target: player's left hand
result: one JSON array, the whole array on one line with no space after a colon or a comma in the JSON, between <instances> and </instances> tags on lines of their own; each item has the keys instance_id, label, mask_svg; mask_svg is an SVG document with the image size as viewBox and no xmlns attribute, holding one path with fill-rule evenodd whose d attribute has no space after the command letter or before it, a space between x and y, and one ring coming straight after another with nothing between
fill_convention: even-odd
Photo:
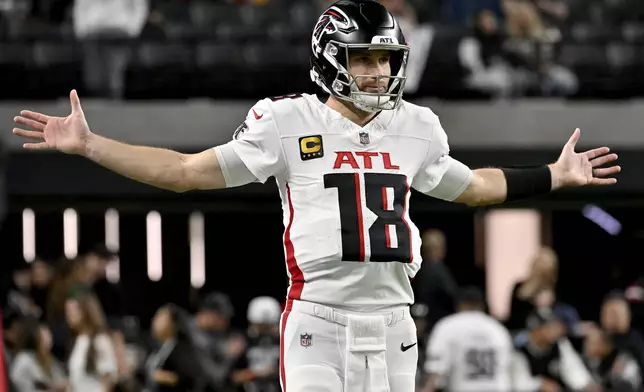
<instances>
[{"instance_id":1,"label":"player's left hand","mask_svg":"<svg viewBox=\"0 0 644 392\"><path fill-rule=\"evenodd\" d=\"M611 153L609 147L603 147L597 148L583 152L576 152L575 147L580 137L581 131L577 128L563 148L560 156L556 163L550 165L553 181L553 189L568 187L576 187L589 185L593 186L602 185L611 185L616 183L617 179L611 176L621 171L621 167L617 165L613 165L606 167L601 166L614 163L618 158L617 154Z\"/></svg>"}]
</instances>

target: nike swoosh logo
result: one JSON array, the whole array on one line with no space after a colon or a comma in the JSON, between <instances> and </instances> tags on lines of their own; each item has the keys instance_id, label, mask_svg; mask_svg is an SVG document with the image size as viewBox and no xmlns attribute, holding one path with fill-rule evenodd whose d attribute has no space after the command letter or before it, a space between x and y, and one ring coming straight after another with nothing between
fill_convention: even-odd
<instances>
[{"instance_id":1,"label":"nike swoosh logo","mask_svg":"<svg viewBox=\"0 0 644 392\"><path fill-rule=\"evenodd\" d=\"M261 119L264 115L265 114L258 115L253 108L252 111L256 120L257 120Z\"/></svg>"},{"instance_id":2,"label":"nike swoosh logo","mask_svg":"<svg viewBox=\"0 0 644 392\"><path fill-rule=\"evenodd\" d=\"M410 345L406 346L402 343L401 344L400 348L402 352L405 352L416 345L418 343L414 343Z\"/></svg>"}]
</instances>

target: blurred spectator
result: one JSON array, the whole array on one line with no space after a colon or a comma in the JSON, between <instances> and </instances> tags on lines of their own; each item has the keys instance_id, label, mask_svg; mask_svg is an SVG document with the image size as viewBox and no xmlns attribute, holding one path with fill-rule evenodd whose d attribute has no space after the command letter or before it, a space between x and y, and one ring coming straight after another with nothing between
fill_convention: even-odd
<instances>
[{"instance_id":1,"label":"blurred spectator","mask_svg":"<svg viewBox=\"0 0 644 392\"><path fill-rule=\"evenodd\" d=\"M505 46L505 35L499 25L499 21L492 11L486 9L475 14L473 32L472 36L463 38L458 47L460 62L469 74L466 78L466 85L472 89L486 93L496 97L506 97L523 95L530 85L535 83L536 75L529 71L529 64L524 58L511 51L507 50Z\"/></svg>"},{"instance_id":2,"label":"blurred spectator","mask_svg":"<svg viewBox=\"0 0 644 392\"><path fill-rule=\"evenodd\" d=\"M631 323L633 329L637 330L640 334L644 334L644 277L641 277L625 289L625 298L629 303L632 315L632 319Z\"/></svg>"},{"instance_id":3,"label":"blurred spectator","mask_svg":"<svg viewBox=\"0 0 644 392\"><path fill-rule=\"evenodd\" d=\"M37 306L41 309L46 309L50 289L53 278L54 270L52 266L45 260L40 258L38 258L31 263L31 279L32 283L31 290L31 296Z\"/></svg>"},{"instance_id":4,"label":"blurred spectator","mask_svg":"<svg viewBox=\"0 0 644 392\"><path fill-rule=\"evenodd\" d=\"M210 390L222 391L235 390L229 381L229 375L232 368L244 351L246 346L245 340L242 334L231 329L230 322L234 314L234 309L227 295L218 292L214 292L206 296L200 305L196 315L196 325L200 335L199 344L209 355L204 364Z\"/></svg>"},{"instance_id":5,"label":"blurred spectator","mask_svg":"<svg viewBox=\"0 0 644 392\"><path fill-rule=\"evenodd\" d=\"M610 336L604 331L598 328L592 328L587 333L584 346L584 354L586 363L590 370L596 382L602 386L605 391L634 392L638 391L642 384L641 383L642 372L636 360L627 352L621 351L614 345Z\"/></svg>"},{"instance_id":6,"label":"blurred spectator","mask_svg":"<svg viewBox=\"0 0 644 392\"><path fill-rule=\"evenodd\" d=\"M149 12L147 0L74 0L73 15L74 31L78 39L84 42L85 62L83 69L85 73L85 86L90 94L106 95L116 98L121 98L124 88L124 72L130 56L129 46L124 41L140 36L147 20Z\"/></svg>"},{"instance_id":7,"label":"blurred spectator","mask_svg":"<svg viewBox=\"0 0 644 392\"><path fill-rule=\"evenodd\" d=\"M553 288L547 287L549 288L543 288L535 295L534 302L535 309L549 309L561 320L565 327L568 337L575 336L579 334L580 317L578 311L572 306L557 300L556 295Z\"/></svg>"},{"instance_id":8,"label":"blurred spectator","mask_svg":"<svg viewBox=\"0 0 644 392\"><path fill-rule=\"evenodd\" d=\"M66 358L67 350L67 346L70 336L70 332L66 320L66 309L65 305L68 298L73 292L80 292L86 287L85 283L87 280L86 270L83 264L76 260L72 260L62 259L58 265L53 279L49 293L46 315L46 319L52 331L53 339L53 352L56 357L61 360Z\"/></svg>"},{"instance_id":9,"label":"blurred spectator","mask_svg":"<svg viewBox=\"0 0 644 392\"><path fill-rule=\"evenodd\" d=\"M3 345L6 364L10 364L15 356L19 347L21 332L25 327L23 320L18 314L10 312L3 311L2 318L3 316Z\"/></svg>"},{"instance_id":10,"label":"blurred spectator","mask_svg":"<svg viewBox=\"0 0 644 392\"><path fill-rule=\"evenodd\" d=\"M237 385L240 392L277 392L281 391L280 384L279 360L280 354L280 333L279 326L281 309L278 301L271 297L255 297L249 304L247 312L247 318L249 325L247 333L247 344L245 352L241 355L232 372L232 378L233 384Z\"/></svg>"},{"instance_id":11,"label":"blurred spectator","mask_svg":"<svg viewBox=\"0 0 644 392\"><path fill-rule=\"evenodd\" d=\"M116 260L118 255L114 252L110 251L104 244L98 244L83 257L85 271L87 278L86 282L91 288L93 294L97 298L106 317L110 336L115 347L119 372L120 382L129 382L134 375L127 359L127 353L124 336L121 330L124 314L122 292L118 284L110 282L107 277L107 270L110 264Z\"/></svg>"},{"instance_id":12,"label":"blurred spectator","mask_svg":"<svg viewBox=\"0 0 644 392\"><path fill-rule=\"evenodd\" d=\"M187 314L182 310L170 304L159 309L152 320L152 333L156 343L154 349L147 359L145 367L145 392L189 392L198 390L202 377L199 364L197 360L198 355L193 344L188 324L189 322Z\"/></svg>"},{"instance_id":13,"label":"blurred spectator","mask_svg":"<svg viewBox=\"0 0 644 392\"><path fill-rule=\"evenodd\" d=\"M546 309L536 310L528 316L527 323L528 335L515 338L516 355L514 360L515 390L552 392L565 390L576 391L595 391L595 385L590 374L570 342L565 336L565 328L563 324L553 313Z\"/></svg>"},{"instance_id":14,"label":"blurred spectator","mask_svg":"<svg viewBox=\"0 0 644 392\"><path fill-rule=\"evenodd\" d=\"M118 284L110 282L107 278L107 267L117 258L118 254L109 250L104 244L98 244L89 252L84 256L85 268L87 269L88 281L94 293L98 299L110 325L118 324L120 319L124 314L124 303L121 289Z\"/></svg>"},{"instance_id":15,"label":"blurred spectator","mask_svg":"<svg viewBox=\"0 0 644 392\"><path fill-rule=\"evenodd\" d=\"M631 328L631 316L629 307L622 293L618 292L613 292L608 294L602 305L600 317L601 328L608 333L614 344L617 349L631 354L634 359L638 362L640 369L644 369L644 340L639 333Z\"/></svg>"},{"instance_id":16,"label":"blurred spectator","mask_svg":"<svg viewBox=\"0 0 644 392\"><path fill-rule=\"evenodd\" d=\"M4 298L2 300L3 308L5 312L12 313L22 316L29 316L37 318L41 316L42 311L35 303L31 295L32 286L31 265L25 261L21 261L18 265L15 266L10 276L10 280L3 283L7 286L3 291Z\"/></svg>"},{"instance_id":17,"label":"blurred spectator","mask_svg":"<svg viewBox=\"0 0 644 392\"><path fill-rule=\"evenodd\" d=\"M526 38L532 40L540 40L544 38L544 26L538 11L532 2L528 0L501 0L503 10L506 17L507 29L511 38Z\"/></svg>"},{"instance_id":18,"label":"blurred spectator","mask_svg":"<svg viewBox=\"0 0 644 392\"><path fill-rule=\"evenodd\" d=\"M87 294L73 298L69 298L66 302L66 315L68 324L74 333L75 338L68 362L70 384L74 391L93 392L112 392L117 379L117 367L116 356L113 343L107 332L106 323L98 302L95 297Z\"/></svg>"},{"instance_id":19,"label":"blurred spectator","mask_svg":"<svg viewBox=\"0 0 644 392\"><path fill-rule=\"evenodd\" d=\"M446 241L444 233L436 229L429 229L424 232L422 236L422 241L423 263L413 282L417 292L416 297L416 301L428 305L428 333L430 332L434 324L447 315L451 314L454 310L454 298L457 289L457 285L451 273L444 263L446 252Z\"/></svg>"},{"instance_id":20,"label":"blurred spectator","mask_svg":"<svg viewBox=\"0 0 644 392\"><path fill-rule=\"evenodd\" d=\"M40 325L34 322L27 325L22 331L17 353L11 365L10 376L17 392L33 392L40 391L65 392L69 387L62 364L58 362L51 352L52 337L47 325Z\"/></svg>"},{"instance_id":21,"label":"blurred spectator","mask_svg":"<svg viewBox=\"0 0 644 392\"><path fill-rule=\"evenodd\" d=\"M547 28L559 27L563 27L563 25L568 19L569 13L568 0L532 0L541 19Z\"/></svg>"},{"instance_id":22,"label":"blurred spectator","mask_svg":"<svg viewBox=\"0 0 644 392\"><path fill-rule=\"evenodd\" d=\"M524 328L528 316L534 309L534 301L537 294L544 289L551 289L555 294L558 274L558 259L556 253L550 248L544 247L539 250L532 263L532 268L528 277L524 280L516 283L512 291L510 314L505 326L512 331L520 330Z\"/></svg>"}]
</instances>

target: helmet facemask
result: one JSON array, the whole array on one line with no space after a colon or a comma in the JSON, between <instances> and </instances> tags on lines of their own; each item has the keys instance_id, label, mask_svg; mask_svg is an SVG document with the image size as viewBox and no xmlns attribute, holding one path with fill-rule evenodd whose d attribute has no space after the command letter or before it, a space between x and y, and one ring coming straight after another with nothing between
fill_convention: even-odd
<instances>
[{"instance_id":1,"label":"helmet facemask","mask_svg":"<svg viewBox=\"0 0 644 392\"><path fill-rule=\"evenodd\" d=\"M400 105L406 81L406 69L409 50L408 45L390 44L347 44L332 40L328 42L320 55L325 57L327 61L338 70L334 80L330 84L332 91L319 79L319 75L312 74L315 81L327 92L344 101L352 103L358 109L367 112L376 112L382 110L394 110ZM390 52L390 59L391 75L352 75L349 71L349 57L353 50L385 50ZM388 79L386 91L372 92L361 91L358 87L362 78L375 79L379 87L382 79Z\"/></svg>"}]
</instances>

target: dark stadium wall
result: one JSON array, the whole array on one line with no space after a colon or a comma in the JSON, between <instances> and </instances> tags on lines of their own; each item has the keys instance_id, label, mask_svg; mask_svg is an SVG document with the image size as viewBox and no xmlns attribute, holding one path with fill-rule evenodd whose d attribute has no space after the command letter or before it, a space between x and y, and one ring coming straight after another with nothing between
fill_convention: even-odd
<instances>
[{"instance_id":1,"label":"dark stadium wall","mask_svg":"<svg viewBox=\"0 0 644 392\"><path fill-rule=\"evenodd\" d=\"M276 189L271 181L265 186L257 184L214 192L196 192L185 195L177 195L170 192L153 188L116 175L83 158L53 152L33 153L11 150L7 160L7 191L13 202L20 204L32 197L46 196L51 203L59 199L74 200L83 197L127 199L132 197L171 200L175 201L188 199L223 200L234 201L244 197L266 200L277 199ZM582 199L587 197L614 198L636 194L644 194L644 184L637 168L644 167L644 148L640 149L613 149L620 155L619 164L625 169L617 176L619 183L609 188L588 188L562 192L549 196L548 199L555 200L563 196L568 199L577 197ZM560 153L559 149L532 149L527 148L513 149L453 149L451 155L473 168L512 165L530 165L554 162ZM186 152L198 150L189 148Z\"/></svg>"}]
</instances>

